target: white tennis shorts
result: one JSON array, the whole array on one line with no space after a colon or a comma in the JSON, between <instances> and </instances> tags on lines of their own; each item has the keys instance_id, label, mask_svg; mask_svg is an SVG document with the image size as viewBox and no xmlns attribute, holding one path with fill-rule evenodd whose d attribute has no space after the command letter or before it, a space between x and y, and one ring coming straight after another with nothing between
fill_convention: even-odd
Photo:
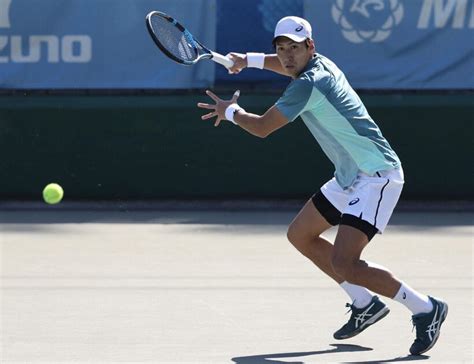
<instances>
[{"instance_id":1,"label":"white tennis shorts","mask_svg":"<svg viewBox=\"0 0 474 364\"><path fill-rule=\"evenodd\" d=\"M402 168L393 170L377 172L376 176L369 176L363 173L359 173L356 180L352 186L345 190L343 190L334 177L321 188L321 192L334 207L338 209L341 213L355 216L377 228L379 233L382 233L387 225L390 218L402 192L404 181L404 176Z\"/></svg>"}]
</instances>

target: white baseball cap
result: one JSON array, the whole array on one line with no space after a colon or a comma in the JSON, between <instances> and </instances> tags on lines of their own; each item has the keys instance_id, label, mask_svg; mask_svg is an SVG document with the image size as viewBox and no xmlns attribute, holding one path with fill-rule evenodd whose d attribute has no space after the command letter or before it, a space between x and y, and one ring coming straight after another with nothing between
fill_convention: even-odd
<instances>
[{"instance_id":1,"label":"white baseball cap","mask_svg":"<svg viewBox=\"0 0 474 364\"><path fill-rule=\"evenodd\" d=\"M294 16L289 16L281 19L277 24L275 30L274 36L274 40L278 37L283 36L291 39L296 42L301 42L308 38L312 40L312 28L309 22L302 18Z\"/></svg>"}]
</instances>

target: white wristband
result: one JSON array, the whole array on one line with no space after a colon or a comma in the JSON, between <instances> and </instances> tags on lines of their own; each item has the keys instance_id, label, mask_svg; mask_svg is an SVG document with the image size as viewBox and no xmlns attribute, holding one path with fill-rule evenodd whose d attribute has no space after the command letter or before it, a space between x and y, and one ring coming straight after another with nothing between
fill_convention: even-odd
<instances>
[{"instance_id":1,"label":"white wristband","mask_svg":"<svg viewBox=\"0 0 474 364\"><path fill-rule=\"evenodd\" d=\"M225 116L228 121L230 121L236 125L238 124L234 121L234 117L235 113L239 111L244 109L241 107L236 103L235 103L228 106L225 111Z\"/></svg>"},{"instance_id":2,"label":"white wristband","mask_svg":"<svg viewBox=\"0 0 474 364\"><path fill-rule=\"evenodd\" d=\"M264 67L265 58L265 54L263 53L247 53L247 67L250 68L254 68L263 69Z\"/></svg>"}]
</instances>

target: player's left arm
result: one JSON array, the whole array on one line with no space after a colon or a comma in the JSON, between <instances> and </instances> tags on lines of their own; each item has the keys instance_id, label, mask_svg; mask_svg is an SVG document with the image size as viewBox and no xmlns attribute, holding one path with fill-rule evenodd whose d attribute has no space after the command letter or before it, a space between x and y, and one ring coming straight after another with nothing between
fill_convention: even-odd
<instances>
[{"instance_id":1,"label":"player's left arm","mask_svg":"<svg viewBox=\"0 0 474 364\"><path fill-rule=\"evenodd\" d=\"M231 100L223 100L221 99L210 91L206 91L206 94L215 101L215 105L204 103L197 103L199 108L211 110L208 114L202 116L202 120L207 120L216 117L215 125L217 128L222 120L230 120L251 134L261 138L265 138L273 132L279 129L288 123L288 119L280 112L276 106L273 106L262 115L259 115L247 112L236 104L240 93L235 93ZM231 104L234 108L236 110L226 117L226 112L233 111L228 109Z\"/></svg>"},{"instance_id":2,"label":"player's left arm","mask_svg":"<svg viewBox=\"0 0 474 364\"><path fill-rule=\"evenodd\" d=\"M236 124L251 134L259 137L264 138L287 124L288 122L287 118L280 112L276 106L272 106L262 115L258 115L245 112L247 111L241 110L237 111L234 115L234 120Z\"/></svg>"}]
</instances>

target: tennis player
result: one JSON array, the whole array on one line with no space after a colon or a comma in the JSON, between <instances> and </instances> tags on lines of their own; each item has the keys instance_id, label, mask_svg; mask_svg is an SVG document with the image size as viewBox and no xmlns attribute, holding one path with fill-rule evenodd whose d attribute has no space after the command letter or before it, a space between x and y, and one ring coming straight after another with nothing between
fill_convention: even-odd
<instances>
[{"instance_id":1,"label":"tennis player","mask_svg":"<svg viewBox=\"0 0 474 364\"><path fill-rule=\"evenodd\" d=\"M380 320L389 313L389 308L376 294L390 298L406 306L413 313L412 320L416 330L416 338L410 349L410 354L417 355L428 351L437 341L441 326L447 315L448 307L442 300L420 293L396 277L386 268L361 259L362 251L377 233L381 234L385 229L400 196L404 182L404 176L400 160L368 113L360 98L352 88L343 73L331 60L316 52L311 25L305 20L294 16L281 19L276 26L273 44L277 54L267 55L259 53L229 53L235 64L229 71L236 74L248 67L270 70L288 76L293 79L279 100L261 116L247 112L237 104L239 95L238 91L231 100L222 100L210 91L205 91L216 104L199 103L198 107L210 110L202 119L206 120L216 117L215 126L225 119L234 123L254 135L262 138L300 117L335 167L335 176L313 195L290 224L287 236L296 249L339 284L352 300L352 304L346 304L353 311L347 323L334 333L334 339L345 339L353 337ZM320 234L336 224L339 228L333 245Z\"/></svg>"}]
</instances>

